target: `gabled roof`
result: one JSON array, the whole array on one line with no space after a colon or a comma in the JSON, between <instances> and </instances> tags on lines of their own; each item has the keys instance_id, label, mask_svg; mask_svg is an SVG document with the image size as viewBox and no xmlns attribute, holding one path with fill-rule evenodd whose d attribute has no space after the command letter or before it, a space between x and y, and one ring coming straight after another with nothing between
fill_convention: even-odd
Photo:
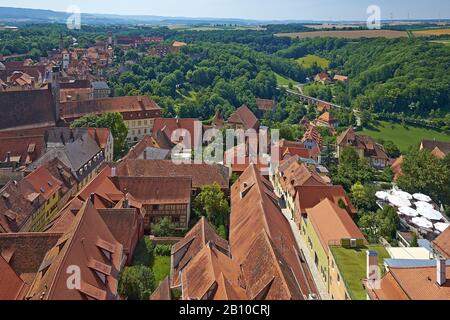
<instances>
[{"instance_id":1,"label":"gabled roof","mask_svg":"<svg viewBox=\"0 0 450 320\"><path fill-rule=\"evenodd\" d=\"M154 133L165 134L165 139L174 143L179 143L179 141L172 141L172 135L175 130L186 130L190 135L191 143L191 147L193 147L195 141L199 141L200 145L202 140L203 128L202 123L198 119L192 118L157 118L154 120L153 131ZM163 144L161 147L164 148L168 148ZM196 126L197 124L198 132L195 131ZM154 134L156 138L159 138L157 134ZM185 132L179 132L183 134Z\"/></svg>"},{"instance_id":2,"label":"gabled roof","mask_svg":"<svg viewBox=\"0 0 450 320\"><path fill-rule=\"evenodd\" d=\"M450 227L449 227L436 238L432 243L435 250L439 252L442 256L448 259L450 259Z\"/></svg>"},{"instance_id":3,"label":"gabled roof","mask_svg":"<svg viewBox=\"0 0 450 320\"><path fill-rule=\"evenodd\" d=\"M0 257L0 300L18 300L22 298L25 293L25 290L27 290L27 286L23 281L14 271L4 259L1 255Z\"/></svg>"},{"instance_id":4,"label":"gabled roof","mask_svg":"<svg viewBox=\"0 0 450 320\"><path fill-rule=\"evenodd\" d=\"M121 113L126 112L138 112L140 111L144 114L151 111L156 111L160 112L160 107L151 99L147 96L125 96L123 97L117 97L100 99L81 101L70 101L61 103L61 117L67 119L75 119L85 115L94 114L96 115L108 112L117 112Z\"/></svg>"},{"instance_id":5,"label":"gabled roof","mask_svg":"<svg viewBox=\"0 0 450 320\"><path fill-rule=\"evenodd\" d=\"M63 183L52 175L49 170L45 166L41 166L25 177L24 180L28 182L32 186L36 193L39 193L46 201L50 199L53 195L61 189Z\"/></svg>"},{"instance_id":6,"label":"gabled roof","mask_svg":"<svg viewBox=\"0 0 450 320\"><path fill-rule=\"evenodd\" d=\"M10 154L10 160L19 159L18 166L25 166L31 163L36 160L41 156L42 156L45 150L45 145L44 136L40 135L20 136L18 133L16 136L6 137L0 137L0 163L6 161L8 153Z\"/></svg>"},{"instance_id":7,"label":"gabled roof","mask_svg":"<svg viewBox=\"0 0 450 320\"><path fill-rule=\"evenodd\" d=\"M27 284L31 284L48 250L54 246L62 235L62 233L30 233L18 233L0 234L0 254L20 278Z\"/></svg>"},{"instance_id":8,"label":"gabled roof","mask_svg":"<svg viewBox=\"0 0 450 320\"><path fill-rule=\"evenodd\" d=\"M208 222L205 217L202 217L198 223L188 232L184 238L172 247L172 257L171 283L171 287L176 287L181 284L180 273L190 262L208 243L212 243L223 252L230 254L229 253L229 246L228 242L220 237L211 226Z\"/></svg>"},{"instance_id":9,"label":"gabled roof","mask_svg":"<svg viewBox=\"0 0 450 320\"><path fill-rule=\"evenodd\" d=\"M78 300L85 299L108 300L117 298L118 277L121 265L123 247L114 237L91 202L87 200L78 213L70 230L63 235L55 246L48 251L40 267L37 275L27 295L27 299L40 300ZM80 289L71 289L67 287L67 268L74 265L78 266L82 275ZM106 278L106 282L102 282L102 278Z\"/></svg>"},{"instance_id":10,"label":"gabled roof","mask_svg":"<svg viewBox=\"0 0 450 320\"><path fill-rule=\"evenodd\" d=\"M192 178L189 176L185 177L181 176L175 177L169 177L165 176L157 177L146 176L142 177L137 177L118 176L110 178L119 191L130 193L135 199L144 204L185 204L190 203L192 186Z\"/></svg>"},{"instance_id":11,"label":"gabled roof","mask_svg":"<svg viewBox=\"0 0 450 320\"><path fill-rule=\"evenodd\" d=\"M151 300L167 300L165 301L171 300L171 292L169 280L169 277L167 277L163 280L162 280L160 284L156 290L151 294L150 299Z\"/></svg>"},{"instance_id":12,"label":"gabled roof","mask_svg":"<svg viewBox=\"0 0 450 320\"><path fill-rule=\"evenodd\" d=\"M381 280L381 288L367 291L372 300L450 300L450 288L449 284L450 280L448 276L450 273L450 265L446 266L447 281L444 285L440 286L436 284L436 266L422 267L390 267L388 272Z\"/></svg>"},{"instance_id":13,"label":"gabled roof","mask_svg":"<svg viewBox=\"0 0 450 320\"><path fill-rule=\"evenodd\" d=\"M39 194L33 191L33 188L26 181L22 181L20 184L15 181L9 181L0 191L0 232L18 232L29 220L30 216L39 206L43 199L39 198Z\"/></svg>"},{"instance_id":14,"label":"gabled roof","mask_svg":"<svg viewBox=\"0 0 450 320\"><path fill-rule=\"evenodd\" d=\"M133 159L164 160L169 157L170 149L166 149L156 148L152 140L152 136L144 136L137 144L132 147L124 159Z\"/></svg>"},{"instance_id":15,"label":"gabled roof","mask_svg":"<svg viewBox=\"0 0 450 320\"><path fill-rule=\"evenodd\" d=\"M0 118L0 130L19 127L24 129L29 128L53 126L58 119L55 119L54 104L52 94L50 89L41 89L39 90L34 90L12 91L0 92L0 111L2 115Z\"/></svg>"},{"instance_id":16,"label":"gabled roof","mask_svg":"<svg viewBox=\"0 0 450 320\"><path fill-rule=\"evenodd\" d=\"M223 253L219 250L215 248L214 244L208 243L195 256L181 273L181 277L183 292L183 299L187 300L194 299L199 300L203 299L228 300L230 295L232 300L236 299L238 300L246 298L245 290L239 284L240 269L239 265L228 256Z\"/></svg>"},{"instance_id":17,"label":"gabled roof","mask_svg":"<svg viewBox=\"0 0 450 320\"><path fill-rule=\"evenodd\" d=\"M312 140L316 142L319 146L322 146L323 142L323 139L321 135L314 126L311 126L305 133L303 136L302 140L303 144L306 140Z\"/></svg>"},{"instance_id":18,"label":"gabled roof","mask_svg":"<svg viewBox=\"0 0 450 320\"><path fill-rule=\"evenodd\" d=\"M122 244L124 253L129 254L133 254L132 250L133 248L133 239L136 239L136 236L139 232L139 214L137 210L133 208L115 208L111 209L99 209L98 211L103 220L117 241Z\"/></svg>"},{"instance_id":19,"label":"gabled roof","mask_svg":"<svg viewBox=\"0 0 450 320\"><path fill-rule=\"evenodd\" d=\"M222 165L216 164L210 165L205 163L201 164L182 164L178 165L169 160L126 160L121 162L117 167L117 176L140 177L150 176L159 177L163 176L168 177L192 177L192 187L198 189L203 186L210 185L216 182L219 184L222 189L229 189L229 169Z\"/></svg>"},{"instance_id":20,"label":"gabled roof","mask_svg":"<svg viewBox=\"0 0 450 320\"><path fill-rule=\"evenodd\" d=\"M244 105L239 108L233 113L231 115L227 121L228 123L232 124L236 124L243 125L244 129L246 130L251 129L258 130L259 126L259 122L258 120L251 110L245 105Z\"/></svg>"},{"instance_id":21,"label":"gabled roof","mask_svg":"<svg viewBox=\"0 0 450 320\"><path fill-rule=\"evenodd\" d=\"M304 185L296 187L297 194L296 195L296 209L297 213L304 215L307 213L307 209L311 209L317 205L325 199L328 199L337 205L339 204L339 200L343 200L350 214L356 214L357 210L352 204L347 194L342 186L338 185L322 185L310 186Z\"/></svg>"},{"instance_id":22,"label":"gabled roof","mask_svg":"<svg viewBox=\"0 0 450 320\"><path fill-rule=\"evenodd\" d=\"M365 239L362 233L355 224L347 211L339 207L333 202L326 198L313 208L306 210L310 222L314 228L325 251L328 254L329 245L338 242L343 239Z\"/></svg>"},{"instance_id":23,"label":"gabled roof","mask_svg":"<svg viewBox=\"0 0 450 320\"><path fill-rule=\"evenodd\" d=\"M433 140L422 140L421 143L421 147L425 149L438 155L438 157L442 158L446 155L450 153L450 142L437 141Z\"/></svg>"},{"instance_id":24,"label":"gabled roof","mask_svg":"<svg viewBox=\"0 0 450 320\"><path fill-rule=\"evenodd\" d=\"M274 110L275 106L275 102L274 100L266 99L258 99L257 97L256 102L256 104L259 110L265 111L269 111Z\"/></svg>"},{"instance_id":25,"label":"gabled roof","mask_svg":"<svg viewBox=\"0 0 450 320\"><path fill-rule=\"evenodd\" d=\"M248 269L249 274L245 275L246 283L251 283L259 278L257 264L267 258L267 249L259 250L257 243L262 231L266 233L271 242L264 247L270 246L272 251L279 253L283 260L277 259L273 262L283 269L284 262L296 277L286 276L279 278L287 292L281 293L277 292L277 287L267 287L269 291L265 295L269 297L278 295L295 299L307 298L310 293L317 293L308 268L299 258L300 253L289 223L282 213L278 203L278 199L275 195L271 183L258 172L254 165L250 165L231 188L230 244L232 256L238 263L256 267ZM274 278L281 277L279 273L272 273L265 276ZM303 293L299 297L299 292Z\"/></svg>"},{"instance_id":26,"label":"gabled roof","mask_svg":"<svg viewBox=\"0 0 450 320\"><path fill-rule=\"evenodd\" d=\"M325 112L321 115L319 116L318 120L326 123L330 124L337 121L337 120L329 111Z\"/></svg>"},{"instance_id":27,"label":"gabled roof","mask_svg":"<svg viewBox=\"0 0 450 320\"><path fill-rule=\"evenodd\" d=\"M289 166L287 169L285 169L281 177L281 185L284 190L288 192L294 197L296 192L296 188L298 187L307 185L312 186L319 186L327 184L323 178L316 172L309 169L305 164L294 161Z\"/></svg>"}]
</instances>

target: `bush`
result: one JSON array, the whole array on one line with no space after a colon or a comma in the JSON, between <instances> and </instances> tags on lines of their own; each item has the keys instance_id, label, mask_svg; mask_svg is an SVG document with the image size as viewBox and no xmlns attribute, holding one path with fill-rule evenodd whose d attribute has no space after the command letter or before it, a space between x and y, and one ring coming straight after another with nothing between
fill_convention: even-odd
<instances>
[{"instance_id":1,"label":"bush","mask_svg":"<svg viewBox=\"0 0 450 320\"><path fill-rule=\"evenodd\" d=\"M135 251L133 261L133 265L142 265L147 266L151 265L152 261L153 261L155 245L154 244L148 237L144 237L144 239L140 241Z\"/></svg>"},{"instance_id":2,"label":"bush","mask_svg":"<svg viewBox=\"0 0 450 320\"><path fill-rule=\"evenodd\" d=\"M154 251L155 255L162 256L170 256L171 254L171 250L172 246L170 245L156 245Z\"/></svg>"},{"instance_id":3,"label":"bush","mask_svg":"<svg viewBox=\"0 0 450 320\"><path fill-rule=\"evenodd\" d=\"M138 266L126 267L120 275L118 291L121 296L126 298L130 300L148 300L151 293L155 288L155 277L153 272L151 268L141 265Z\"/></svg>"}]
</instances>

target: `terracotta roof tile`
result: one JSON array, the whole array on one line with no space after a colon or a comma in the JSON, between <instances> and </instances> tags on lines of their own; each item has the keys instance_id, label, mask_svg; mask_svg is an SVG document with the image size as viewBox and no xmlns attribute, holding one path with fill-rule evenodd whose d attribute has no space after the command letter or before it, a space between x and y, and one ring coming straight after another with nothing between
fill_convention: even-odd
<instances>
[{"instance_id":1,"label":"terracotta roof tile","mask_svg":"<svg viewBox=\"0 0 450 320\"><path fill-rule=\"evenodd\" d=\"M229 171L227 167L216 164L212 165L204 164L184 164L178 165L168 160L124 160L117 167L117 176L143 177L148 176L152 176L156 177L160 176L173 177L181 177L192 176L192 187L198 189L203 186L210 185L216 181L222 189L229 189Z\"/></svg>"},{"instance_id":2,"label":"terracotta roof tile","mask_svg":"<svg viewBox=\"0 0 450 320\"><path fill-rule=\"evenodd\" d=\"M284 277L280 281L285 282L283 288L288 288L282 297L305 299L310 294L316 294L317 292L308 268L299 258L300 253L290 226L278 205L278 199L273 192L273 188L268 180L259 174L253 164L244 172L232 187L231 194L230 243L233 259L242 264L255 265L267 255L267 250L259 250L252 249L261 233L265 232L270 240L273 252L278 252L296 277L287 276L283 271ZM258 278L256 270L253 274L250 267L248 275L244 275L247 283L253 283ZM274 279L280 275L273 273ZM299 298L298 291L304 294ZM268 292L268 296L277 294ZM280 264L277 268L284 268ZM279 263L278 259L275 264Z\"/></svg>"},{"instance_id":3,"label":"terracotta roof tile","mask_svg":"<svg viewBox=\"0 0 450 320\"><path fill-rule=\"evenodd\" d=\"M87 200L76 217L72 226L63 236L63 240L48 251L44 261L48 261L45 267L40 270L26 297L34 300L78 300L90 298L99 299L117 299L118 276L122 261L122 245L116 240L91 202ZM76 265L80 268L83 283L80 291L67 288L67 266ZM103 247L98 245L99 241L107 244L114 250L110 250L110 259L103 251ZM102 277L106 278L106 282L101 281Z\"/></svg>"},{"instance_id":4,"label":"terracotta roof tile","mask_svg":"<svg viewBox=\"0 0 450 320\"><path fill-rule=\"evenodd\" d=\"M311 209L306 209L307 214L310 222L314 228L324 249L328 254L328 249L329 245L338 242L343 239L365 239L362 233L353 221L348 212L341 208L327 198Z\"/></svg>"},{"instance_id":5,"label":"terracotta roof tile","mask_svg":"<svg viewBox=\"0 0 450 320\"><path fill-rule=\"evenodd\" d=\"M0 257L0 300L18 300L22 298L25 293L24 291L27 290L26 284L23 281L14 271L4 259L1 255Z\"/></svg>"},{"instance_id":6,"label":"terracotta roof tile","mask_svg":"<svg viewBox=\"0 0 450 320\"><path fill-rule=\"evenodd\" d=\"M439 235L432 243L434 247L439 253L445 257L445 258L450 259L450 228L447 228L444 232Z\"/></svg>"},{"instance_id":7,"label":"terracotta roof tile","mask_svg":"<svg viewBox=\"0 0 450 320\"><path fill-rule=\"evenodd\" d=\"M251 110L245 105L244 105L239 108L231 115L227 121L230 124L244 125L243 126L245 130L251 129L258 130L259 126L259 122L258 120Z\"/></svg>"}]
</instances>

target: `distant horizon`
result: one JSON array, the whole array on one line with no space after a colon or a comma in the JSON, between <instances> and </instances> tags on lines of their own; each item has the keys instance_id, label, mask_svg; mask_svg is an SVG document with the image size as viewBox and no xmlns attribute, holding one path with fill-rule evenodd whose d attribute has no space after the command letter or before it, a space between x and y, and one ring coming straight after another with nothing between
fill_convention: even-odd
<instances>
[{"instance_id":1,"label":"distant horizon","mask_svg":"<svg viewBox=\"0 0 450 320\"><path fill-rule=\"evenodd\" d=\"M68 0L44 0L37 3L33 0L22 0L18 6L17 0L0 0L0 7L5 7L19 9L27 9L48 10L58 12L67 12L67 8L72 5L78 6L81 10L82 14L173 18L242 20L257 21L306 21L329 22L363 22L367 20L367 6L374 4L380 6L382 21L397 21L450 20L450 2L443 3L439 0L430 0L425 4L421 1L415 1L399 0L394 2L386 0L313 0L280 0L276 1L260 0L248 0L244 2L239 0L192 0L188 2L181 2L174 0L166 0L162 3L154 1L135 0L132 4L111 0L105 5L106 1Z\"/></svg>"}]
</instances>

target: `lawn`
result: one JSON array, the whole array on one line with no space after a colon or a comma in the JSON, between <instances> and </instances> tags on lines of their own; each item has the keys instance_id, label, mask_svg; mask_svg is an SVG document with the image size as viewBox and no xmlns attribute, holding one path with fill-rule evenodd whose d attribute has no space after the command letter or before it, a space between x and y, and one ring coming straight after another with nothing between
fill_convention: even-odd
<instances>
[{"instance_id":1,"label":"lawn","mask_svg":"<svg viewBox=\"0 0 450 320\"><path fill-rule=\"evenodd\" d=\"M366 251L370 250L378 252L379 258L379 265L382 271L384 270L383 263L384 259L390 257L385 248L381 245L370 245L367 247L356 249L340 247L341 246L332 246L330 249L336 262L336 264L339 269L340 273L344 280L352 300L366 300L366 292L362 285L362 280L366 278Z\"/></svg>"},{"instance_id":2,"label":"lawn","mask_svg":"<svg viewBox=\"0 0 450 320\"><path fill-rule=\"evenodd\" d=\"M403 152L407 151L409 147L418 145L422 139L445 141L450 142L450 135L429 129L410 126L406 128L399 124L381 121L378 126L368 129L364 129L360 134L365 134L377 139L382 139L386 141L390 140L394 142L400 149Z\"/></svg>"},{"instance_id":3,"label":"lawn","mask_svg":"<svg viewBox=\"0 0 450 320\"><path fill-rule=\"evenodd\" d=\"M159 285L160 282L166 277L170 274L170 268L171 260L170 256L155 256L153 260L152 267L153 272L154 272L156 283Z\"/></svg>"},{"instance_id":4,"label":"lawn","mask_svg":"<svg viewBox=\"0 0 450 320\"><path fill-rule=\"evenodd\" d=\"M297 59L297 62L301 65L306 68L308 68L312 67L315 62L320 68L325 69L329 68L329 60L326 59L316 55L307 55L307 56Z\"/></svg>"},{"instance_id":5,"label":"lawn","mask_svg":"<svg viewBox=\"0 0 450 320\"><path fill-rule=\"evenodd\" d=\"M289 86L290 83L295 86L296 85L299 83L291 79L285 77L277 73L275 73L276 78L278 86Z\"/></svg>"}]
</instances>

